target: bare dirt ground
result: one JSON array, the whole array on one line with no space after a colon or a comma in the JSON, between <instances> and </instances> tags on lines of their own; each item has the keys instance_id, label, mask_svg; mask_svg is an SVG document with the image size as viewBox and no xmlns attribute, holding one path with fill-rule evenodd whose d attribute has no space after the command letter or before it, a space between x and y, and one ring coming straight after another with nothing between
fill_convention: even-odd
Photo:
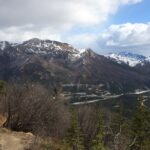
<instances>
[{"instance_id":1,"label":"bare dirt ground","mask_svg":"<svg viewBox=\"0 0 150 150\"><path fill-rule=\"evenodd\" d=\"M11 131L7 129L1 127L4 122L5 122L5 118L4 117L0 115L0 150L28 150L31 146L34 141L34 137L32 133L17 132Z\"/></svg>"}]
</instances>

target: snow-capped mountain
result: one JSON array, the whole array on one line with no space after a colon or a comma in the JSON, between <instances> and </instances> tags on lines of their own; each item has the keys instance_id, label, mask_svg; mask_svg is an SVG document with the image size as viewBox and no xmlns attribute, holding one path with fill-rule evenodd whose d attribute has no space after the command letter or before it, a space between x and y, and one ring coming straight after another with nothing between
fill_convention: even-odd
<instances>
[{"instance_id":1,"label":"snow-capped mountain","mask_svg":"<svg viewBox=\"0 0 150 150\"><path fill-rule=\"evenodd\" d=\"M68 59L72 61L74 61L82 56L88 49L77 49L73 47L73 46L69 44L56 41L46 40L41 40L37 38L34 38L27 41L22 42L24 43L12 43L5 41L1 41L0 44L0 52L2 52L5 50L9 53L13 52L14 57L15 56L18 55L29 54L34 55L38 55L45 56L49 58L61 58L61 56L64 60L64 58Z\"/></svg>"},{"instance_id":2,"label":"snow-capped mountain","mask_svg":"<svg viewBox=\"0 0 150 150\"><path fill-rule=\"evenodd\" d=\"M62 51L70 53L78 53L78 50L76 49L72 46L66 43L62 43L57 41L46 40L42 40L35 38L32 39L24 42L20 45L26 47L27 50L35 53L48 53L54 50L57 51Z\"/></svg>"},{"instance_id":3,"label":"snow-capped mountain","mask_svg":"<svg viewBox=\"0 0 150 150\"><path fill-rule=\"evenodd\" d=\"M149 64L132 69L132 68L128 66L122 65L123 62L128 63L133 66L137 64L148 60L149 58L143 56L126 53L114 54L109 55L109 58L96 53L90 49L79 49L75 48L69 44L56 41L35 39L33 39L20 43L0 42L0 80L13 81L24 82L28 81L33 82L40 82L49 86L55 86L55 84L83 84L98 85L103 84L105 89L118 93L134 91L136 88L145 89L150 88ZM119 66L114 60L120 63Z\"/></svg>"},{"instance_id":4,"label":"snow-capped mountain","mask_svg":"<svg viewBox=\"0 0 150 150\"><path fill-rule=\"evenodd\" d=\"M150 62L150 58L148 57L142 56L144 55L135 54L127 52L121 52L119 53L111 53L108 55L106 56L110 59L116 61L116 62L121 64L123 63L127 64L132 67L134 67L140 64L140 65L144 65L146 62Z\"/></svg>"}]
</instances>

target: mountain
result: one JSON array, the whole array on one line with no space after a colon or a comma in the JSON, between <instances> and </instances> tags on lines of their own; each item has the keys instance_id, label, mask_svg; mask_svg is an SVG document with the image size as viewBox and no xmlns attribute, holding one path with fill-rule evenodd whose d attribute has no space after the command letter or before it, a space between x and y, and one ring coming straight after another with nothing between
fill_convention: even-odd
<instances>
[{"instance_id":1,"label":"mountain","mask_svg":"<svg viewBox=\"0 0 150 150\"><path fill-rule=\"evenodd\" d=\"M69 69L68 68L68 64L70 64L70 62L74 61L80 57L85 50L78 50L74 48L70 45L66 43L63 43L56 41L45 40L35 39L36 38L29 40L19 44L14 44L7 42L0 42L0 78L6 80L11 81L22 80L41 81L45 83L51 84L63 81L64 82L70 79L70 75L72 77L73 72Z\"/></svg>"},{"instance_id":2,"label":"mountain","mask_svg":"<svg viewBox=\"0 0 150 150\"><path fill-rule=\"evenodd\" d=\"M144 65L145 63L150 62L150 61L149 57L146 57L142 55L130 53L128 52L121 52L119 53L111 53L108 55L106 56L109 58L117 62L117 63L121 63L119 64L123 63L127 64L132 67L136 67L134 66L141 64L139 65Z\"/></svg>"},{"instance_id":3,"label":"mountain","mask_svg":"<svg viewBox=\"0 0 150 150\"><path fill-rule=\"evenodd\" d=\"M143 71L143 68L137 68L128 66L124 63L120 63L116 62L114 58L108 57L103 56L96 53L90 49L77 49L69 44L56 41L46 40L42 40L34 38L24 42L20 43L0 42L0 79L5 80L9 82L22 82L20 83L29 82L39 82L47 86L51 87L65 85L89 85L85 87L92 88L98 91L98 88L107 90L113 93L121 93L133 91L137 89L148 89L150 86L150 81L149 72ZM147 58L137 56L136 58L142 61Z\"/></svg>"}]
</instances>

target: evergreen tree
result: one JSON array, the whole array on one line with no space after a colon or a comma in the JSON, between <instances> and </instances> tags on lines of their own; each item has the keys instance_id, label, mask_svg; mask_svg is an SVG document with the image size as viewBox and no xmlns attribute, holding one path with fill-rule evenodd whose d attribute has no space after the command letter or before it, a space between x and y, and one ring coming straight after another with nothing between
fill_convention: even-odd
<instances>
[{"instance_id":1,"label":"evergreen tree","mask_svg":"<svg viewBox=\"0 0 150 150\"><path fill-rule=\"evenodd\" d=\"M84 149L83 138L80 127L78 121L76 113L72 110L71 111L71 121L70 128L68 130L67 134L66 141L72 150L82 150Z\"/></svg>"},{"instance_id":2,"label":"evergreen tree","mask_svg":"<svg viewBox=\"0 0 150 150\"><path fill-rule=\"evenodd\" d=\"M128 133L127 135L128 131L128 123L125 117L124 118L124 114L122 105L121 103L119 107L117 107L116 112L114 116L114 119L112 121L111 127L113 139L112 146L114 150L119 150L126 149L126 148L128 145Z\"/></svg>"},{"instance_id":3,"label":"evergreen tree","mask_svg":"<svg viewBox=\"0 0 150 150\"><path fill-rule=\"evenodd\" d=\"M105 146L104 145L104 138L105 134L104 129L104 124L102 115L100 113L99 118L97 126L97 130L98 128L97 133L94 140L92 142L92 146L91 150L106 150Z\"/></svg>"},{"instance_id":4,"label":"evergreen tree","mask_svg":"<svg viewBox=\"0 0 150 150\"><path fill-rule=\"evenodd\" d=\"M139 100L137 110L134 117L131 128L131 136L133 140L133 141L130 145L131 150L150 150L150 112L148 107L146 106L145 106L143 97L140 97Z\"/></svg>"}]
</instances>

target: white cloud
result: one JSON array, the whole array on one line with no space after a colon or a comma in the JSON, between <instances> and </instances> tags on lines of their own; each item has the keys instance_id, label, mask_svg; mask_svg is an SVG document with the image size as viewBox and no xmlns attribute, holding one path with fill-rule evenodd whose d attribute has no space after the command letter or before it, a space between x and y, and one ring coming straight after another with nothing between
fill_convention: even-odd
<instances>
[{"instance_id":1,"label":"white cloud","mask_svg":"<svg viewBox=\"0 0 150 150\"><path fill-rule=\"evenodd\" d=\"M150 54L150 23L133 23L135 24L129 23L125 23L127 24L116 25L112 25L102 33L101 34L98 39L97 42L100 44L98 45L102 47L105 49L109 50L114 50L118 49L123 50L125 49L133 51L138 51L146 54Z\"/></svg>"},{"instance_id":2,"label":"white cloud","mask_svg":"<svg viewBox=\"0 0 150 150\"><path fill-rule=\"evenodd\" d=\"M44 28L40 30L33 30L34 26L32 25L24 25L26 26L16 27L12 27L6 28L2 30L0 30L0 40L5 40L15 42L19 42L30 39L30 38L34 38L36 37L42 39L49 39L61 41L61 38L59 33L55 31L51 31L51 28L47 27Z\"/></svg>"},{"instance_id":3,"label":"white cloud","mask_svg":"<svg viewBox=\"0 0 150 150\"><path fill-rule=\"evenodd\" d=\"M120 6L129 4L133 4L141 2L143 0L81 0L26 0L0 0L0 40L10 40L8 39L15 40L22 39L26 40L26 38L34 36L42 37L46 38L53 37L60 37L63 33L68 31L74 27L79 26L86 27L90 27L96 25L101 24L107 20L110 15L115 14ZM27 26L33 24L32 28ZM13 26L15 30L10 30Z\"/></svg>"},{"instance_id":4,"label":"white cloud","mask_svg":"<svg viewBox=\"0 0 150 150\"><path fill-rule=\"evenodd\" d=\"M147 24L141 23L136 23L134 24L128 23L124 24L118 25L111 25L106 31L102 33L100 39L106 40L105 41L106 46L133 46L137 45L149 44L150 42L150 23L145 23Z\"/></svg>"},{"instance_id":5,"label":"white cloud","mask_svg":"<svg viewBox=\"0 0 150 150\"><path fill-rule=\"evenodd\" d=\"M97 46L95 42L97 39L97 35L94 34L84 33L85 34L71 35L67 38L64 40L69 43L70 43L76 47L79 48L91 48L95 49Z\"/></svg>"},{"instance_id":6,"label":"white cloud","mask_svg":"<svg viewBox=\"0 0 150 150\"><path fill-rule=\"evenodd\" d=\"M81 0L28 0L12 0L14 1L8 0L0 0L0 16L2 24L9 26L10 25L23 25L32 23L33 24L48 24L51 26L67 26L65 25L70 26L78 24L83 25L89 25L98 24L104 21L108 18L108 16L116 12L119 6L122 5L129 4L133 4L141 2L143 0Z\"/></svg>"}]
</instances>

